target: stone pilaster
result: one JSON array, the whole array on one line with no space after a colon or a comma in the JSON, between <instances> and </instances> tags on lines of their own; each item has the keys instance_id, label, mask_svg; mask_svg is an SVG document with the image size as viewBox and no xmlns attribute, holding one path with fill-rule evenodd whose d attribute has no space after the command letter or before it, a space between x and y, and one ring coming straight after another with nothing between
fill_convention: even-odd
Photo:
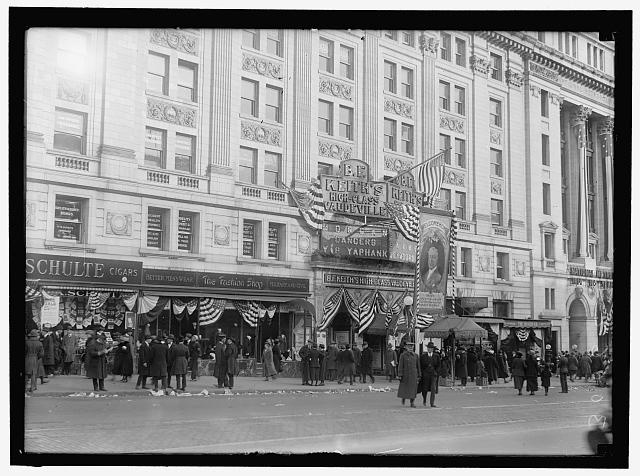
<instances>
[{"instance_id":1,"label":"stone pilaster","mask_svg":"<svg viewBox=\"0 0 640 476\"><path fill-rule=\"evenodd\" d=\"M296 99L293 112L294 130L293 144L294 154L294 180L310 182L311 178L311 129L312 119L311 115L312 87L312 31L300 29L295 31L294 52L294 94Z\"/></svg>"},{"instance_id":2,"label":"stone pilaster","mask_svg":"<svg viewBox=\"0 0 640 476\"><path fill-rule=\"evenodd\" d=\"M374 73L378 71L379 39L376 32L368 31L365 34L363 43L364 63L364 71L369 73L364 75L363 96L363 116L362 125L363 135L362 139L363 147L363 151L362 160L366 161L370 166L371 174L375 177L381 176L382 167L378 168L378 157L380 154L380 143L379 138L383 134L378 132L383 122L378 111L379 99L381 95L380 86L379 75Z\"/></svg>"},{"instance_id":3,"label":"stone pilaster","mask_svg":"<svg viewBox=\"0 0 640 476\"><path fill-rule=\"evenodd\" d=\"M226 65L211 72L211 91L213 96L212 101L211 146L212 154L211 163L213 171L218 171L220 167L227 168L231 166L230 161L231 154L230 150L231 136L231 97L229 93L232 89L231 77L232 73L231 63L233 30L228 29L214 29L212 32L213 36L212 47L212 65Z\"/></svg>"},{"instance_id":4,"label":"stone pilaster","mask_svg":"<svg viewBox=\"0 0 640 476\"><path fill-rule=\"evenodd\" d=\"M589 231L587 207L587 188L586 165L587 156L586 131L586 121L591 114L591 108L584 106L578 106L573 112L571 119L571 125L576 135L577 141L579 166L578 203L578 226L577 249L578 257L585 258L588 254L588 235Z\"/></svg>"},{"instance_id":5,"label":"stone pilaster","mask_svg":"<svg viewBox=\"0 0 640 476\"><path fill-rule=\"evenodd\" d=\"M599 125L598 130L598 134L602 139L603 151L605 166L604 174L605 194L605 233L604 242L605 246L604 257L606 261L613 261L613 137L614 119L611 117L606 117Z\"/></svg>"},{"instance_id":6,"label":"stone pilaster","mask_svg":"<svg viewBox=\"0 0 640 476\"><path fill-rule=\"evenodd\" d=\"M437 112L436 105L438 104L437 89L436 59L439 46L439 39L423 34L420 37L420 47L423 55L422 68L422 102L421 106L422 112L422 149L424 158L430 157L435 154L438 143L436 134L437 126Z\"/></svg>"}]
</instances>

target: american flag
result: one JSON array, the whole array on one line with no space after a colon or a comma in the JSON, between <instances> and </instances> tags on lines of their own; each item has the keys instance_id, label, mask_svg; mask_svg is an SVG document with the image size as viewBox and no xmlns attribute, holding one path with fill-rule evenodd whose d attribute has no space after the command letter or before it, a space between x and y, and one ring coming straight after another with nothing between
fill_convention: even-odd
<instances>
[{"instance_id":1,"label":"american flag","mask_svg":"<svg viewBox=\"0 0 640 476\"><path fill-rule=\"evenodd\" d=\"M198 318L200 326L204 326L212 324L218 321L222 316L225 309L226 299L202 298L199 304L199 316Z\"/></svg>"},{"instance_id":2,"label":"american flag","mask_svg":"<svg viewBox=\"0 0 640 476\"><path fill-rule=\"evenodd\" d=\"M258 304L253 301L233 301L233 303L236 308L241 315L244 321L251 327L257 327L259 314L260 309Z\"/></svg>"},{"instance_id":3,"label":"american flag","mask_svg":"<svg viewBox=\"0 0 640 476\"><path fill-rule=\"evenodd\" d=\"M325 215L325 210L323 200L323 193L319 179L314 179L310 187L304 193L293 189L288 189L298 208L301 215L305 220L308 225L317 230L321 230L322 228Z\"/></svg>"},{"instance_id":4,"label":"american flag","mask_svg":"<svg viewBox=\"0 0 640 476\"><path fill-rule=\"evenodd\" d=\"M444 176L445 168L444 150L441 154L419 166L417 169L416 191L424 193L427 205L432 206L433 200L439 193Z\"/></svg>"},{"instance_id":5,"label":"american flag","mask_svg":"<svg viewBox=\"0 0 640 476\"><path fill-rule=\"evenodd\" d=\"M415 327L418 329L424 329L429 327L434 322L434 318L430 315L417 314Z\"/></svg>"},{"instance_id":6,"label":"american flag","mask_svg":"<svg viewBox=\"0 0 640 476\"><path fill-rule=\"evenodd\" d=\"M408 204L397 205L399 204L386 203L386 207L389 214L393 219L398 229L405 238L416 243L418 241L419 233L419 208Z\"/></svg>"}]
</instances>

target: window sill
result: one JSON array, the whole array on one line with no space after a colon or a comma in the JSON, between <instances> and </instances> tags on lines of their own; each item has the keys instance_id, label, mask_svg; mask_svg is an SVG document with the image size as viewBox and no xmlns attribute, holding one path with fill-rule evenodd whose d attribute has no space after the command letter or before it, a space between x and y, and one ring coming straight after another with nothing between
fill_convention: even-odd
<instances>
[{"instance_id":1,"label":"window sill","mask_svg":"<svg viewBox=\"0 0 640 476\"><path fill-rule=\"evenodd\" d=\"M467 117L465 114L460 114L456 112L451 110L447 110L442 108L439 108L439 112L447 114L455 117L456 118L465 119L466 121Z\"/></svg>"},{"instance_id":2,"label":"window sill","mask_svg":"<svg viewBox=\"0 0 640 476\"><path fill-rule=\"evenodd\" d=\"M414 102L417 100L414 98L410 98L396 92L389 91L387 90L383 90L384 94L391 96L393 98L404 101Z\"/></svg>"},{"instance_id":3,"label":"window sill","mask_svg":"<svg viewBox=\"0 0 640 476\"><path fill-rule=\"evenodd\" d=\"M237 257L237 263L242 264L256 264L267 267L275 266L287 268L291 268L291 265L286 262L281 260L269 259L263 259L244 257Z\"/></svg>"},{"instance_id":4,"label":"window sill","mask_svg":"<svg viewBox=\"0 0 640 476\"><path fill-rule=\"evenodd\" d=\"M74 250L83 251L87 253L95 253L96 249L95 247L91 247L84 243L79 243L68 240L57 239L53 238L55 239L45 240L44 246L47 249Z\"/></svg>"},{"instance_id":5,"label":"window sill","mask_svg":"<svg viewBox=\"0 0 640 476\"><path fill-rule=\"evenodd\" d=\"M494 281L494 285L502 285L513 286L513 282L510 282L512 281L502 279L494 278L493 281Z\"/></svg>"}]
</instances>

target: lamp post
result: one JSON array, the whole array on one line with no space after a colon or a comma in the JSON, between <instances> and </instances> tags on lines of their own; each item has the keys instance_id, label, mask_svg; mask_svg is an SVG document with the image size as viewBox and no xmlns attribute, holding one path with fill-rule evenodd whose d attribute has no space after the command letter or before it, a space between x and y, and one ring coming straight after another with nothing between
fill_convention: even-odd
<instances>
[{"instance_id":1,"label":"lamp post","mask_svg":"<svg viewBox=\"0 0 640 476\"><path fill-rule=\"evenodd\" d=\"M413 307L414 301L413 296L408 295L403 298L405 316L407 320L408 333L411 339L413 339L414 329L413 313L411 311Z\"/></svg>"}]
</instances>

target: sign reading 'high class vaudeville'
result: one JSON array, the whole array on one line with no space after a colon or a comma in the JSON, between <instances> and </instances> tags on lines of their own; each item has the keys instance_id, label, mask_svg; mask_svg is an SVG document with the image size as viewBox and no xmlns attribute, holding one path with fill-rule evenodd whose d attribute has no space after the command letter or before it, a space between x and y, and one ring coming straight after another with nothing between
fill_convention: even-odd
<instances>
[{"instance_id":1,"label":"sign reading 'high class vaudeville'","mask_svg":"<svg viewBox=\"0 0 640 476\"><path fill-rule=\"evenodd\" d=\"M142 262L109 260L93 257L78 257L27 253L25 263L26 279L61 281L73 281L87 283L104 283L133 285L140 284L142 273Z\"/></svg>"}]
</instances>

